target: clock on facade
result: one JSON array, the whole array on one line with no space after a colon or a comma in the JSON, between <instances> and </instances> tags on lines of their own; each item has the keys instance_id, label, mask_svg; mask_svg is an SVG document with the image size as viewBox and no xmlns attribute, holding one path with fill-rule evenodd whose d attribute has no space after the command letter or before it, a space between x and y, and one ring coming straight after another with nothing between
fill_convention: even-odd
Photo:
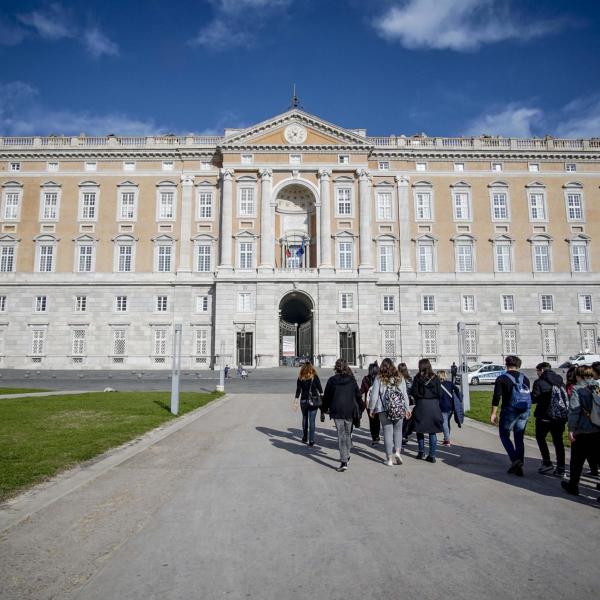
<instances>
[{"instance_id":1,"label":"clock on facade","mask_svg":"<svg viewBox=\"0 0 600 600\"><path fill-rule=\"evenodd\" d=\"M284 132L284 136L287 141L292 144L299 144L304 142L307 137L307 133L306 129L302 126L298 124L292 124L287 126Z\"/></svg>"}]
</instances>

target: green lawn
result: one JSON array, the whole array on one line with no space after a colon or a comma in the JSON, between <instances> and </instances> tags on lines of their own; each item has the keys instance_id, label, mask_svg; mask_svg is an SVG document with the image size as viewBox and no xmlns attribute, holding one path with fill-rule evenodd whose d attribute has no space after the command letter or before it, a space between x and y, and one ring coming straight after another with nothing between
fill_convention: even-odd
<instances>
[{"instance_id":1,"label":"green lawn","mask_svg":"<svg viewBox=\"0 0 600 600\"><path fill-rule=\"evenodd\" d=\"M39 398L6 399L0 401L0 501L53 476L60 471L92 458L111 448L124 443L176 417L169 412L170 392L112 392L54 396ZM182 392L180 396L180 415L204 405L223 394L217 392L209 393Z\"/></svg>"},{"instance_id":2,"label":"green lawn","mask_svg":"<svg viewBox=\"0 0 600 600\"><path fill-rule=\"evenodd\" d=\"M16 394L41 392L50 391L45 389L21 388L0 388L0 395Z\"/></svg>"}]
</instances>

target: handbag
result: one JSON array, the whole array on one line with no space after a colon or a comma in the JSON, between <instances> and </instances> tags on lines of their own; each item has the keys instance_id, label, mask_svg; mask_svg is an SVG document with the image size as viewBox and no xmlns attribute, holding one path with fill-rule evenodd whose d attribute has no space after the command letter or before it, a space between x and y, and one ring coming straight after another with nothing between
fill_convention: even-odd
<instances>
[{"instance_id":1,"label":"handbag","mask_svg":"<svg viewBox=\"0 0 600 600\"><path fill-rule=\"evenodd\" d=\"M322 399L320 395L317 391L313 391L314 376L311 380L311 384L309 389L308 400L308 404L309 408L314 409L319 409L322 405Z\"/></svg>"}]
</instances>

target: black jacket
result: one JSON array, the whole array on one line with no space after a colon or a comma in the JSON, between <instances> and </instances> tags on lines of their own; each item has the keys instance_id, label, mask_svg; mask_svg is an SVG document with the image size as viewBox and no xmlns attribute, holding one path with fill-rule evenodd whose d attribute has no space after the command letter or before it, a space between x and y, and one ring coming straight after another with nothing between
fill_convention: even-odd
<instances>
[{"instance_id":1,"label":"black jacket","mask_svg":"<svg viewBox=\"0 0 600 600\"><path fill-rule=\"evenodd\" d=\"M312 386L313 392L316 391L320 394L324 393L319 378L316 374L313 379L303 380L298 379L296 388L295 399L300 397L301 401L308 401L309 393Z\"/></svg>"},{"instance_id":2,"label":"black jacket","mask_svg":"<svg viewBox=\"0 0 600 600\"><path fill-rule=\"evenodd\" d=\"M333 419L353 420L360 415L362 409L361 394L356 380L352 377L346 375L335 374L327 382L323 396L323 405L322 410L329 413L330 417Z\"/></svg>"},{"instance_id":3,"label":"black jacket","mask_svg":"<svg viewBox=\"0 0 600 600\"><path fill-rule=\"evenodd\" d=\"M501 402L501 408L511 407L512 392L514 384L506 374L502 374L496 379L493 393L492 406L498 406ZM518 376L522 375L519 371L509 371L510 375L516 380ZM523 375L523 383L531 390L531 387L529 379Z\"/></svg>"},{"instance_id":4,"label":"black jacket","mask_svg":"<svg viewBox=\"0 0 600 600\"><path fill-rule=\"evenodd\" d=\"M440 379L435 375L429 378L424 378L421 374L417 374L414 379L409 394L413 397L415 406L413 413L414 419L414 430L418 433L439 433L443 431L442 422L442 415L440 407L440 399L442 392Z\"/></svg>"},{"instance_id":5,"label":"black jacket","mask_svg":"<svg viewBox=\"0 0 600 600\"><path fill-rule=\"evenodd\" d=\"M532 404L537 404L534 413L534 417L542 419L549 420L550 418L548 414L551 398L553 385L564 386L563 378L560 375L549 369L543 371L542 375L538 379L534 381L531 394L532 398Z\"/></svg>"}]
</instances>

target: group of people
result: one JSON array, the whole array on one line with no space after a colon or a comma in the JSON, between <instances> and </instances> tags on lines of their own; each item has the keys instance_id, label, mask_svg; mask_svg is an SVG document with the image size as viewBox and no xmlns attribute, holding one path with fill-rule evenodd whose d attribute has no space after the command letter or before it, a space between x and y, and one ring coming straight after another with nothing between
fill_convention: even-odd
<instances>
[{"instance_id":1,"label":"group of people","mask_svg":"<svg viewBox=\"0 0 600 600\"><path fill-rule=\"evenodd\" d=\"M500 406L499 425L500 439L511 462L508 473L523 476L525 431L532 407L534 404L535 434L543 462L537 472L544 474L552 474L562 479L565 475L565 450L563 438L566 426L571 444L571 454L568 480L561 480L561 487L571 495L579 495L579 485L585 461L589 462L590 474L597 476L600 459L600 361L590 366L571 366L566 374L566 381L545 362L539 363L536 368L538 377L531 386L529 379L520 371L521 361L518 356L507 356L505 360L507 372L496 379L492 402L491 423L495 424L498 419L498 406ZM556 456L556 465L552 462L547 440L550 433Z\"/></svg>"},{"instance_id":2,"label":"group of people","mask_svg":"<svg viewBox=\"0 0 600 600\"><path fill-rule=\"evenodd\" d=\"M371 364L359 387L352 371L346 360L338 359L335 364L333 376L328 380L324 390L313 366L309 363L302 366L297 382L295 399L300 399L303 421L303 442L313 446L315 439L316 413L321 408L321 421L327 413L334 422L337 431L340 456L340 464L337 470L342 472L348 469L352 444L352 432L354 427L359 425L363 411L367 412L373 445L377 444L383 431L385 454L384 463L389 466L402 464L402 445L412 433L416 432L418 444L417 458L436 463L437 434L443 432L445 445L451 445L450 433L452 414L460 427L464 418L461 393L453 382L446 379L445 371L434 373L429 359L422 359L419 363L419 371L413 380L404 362L396 366L390 358L384 358L380 366L377 362ZM425 435L428 435L428 452L425 456Z\"/></svg>"}]
</instances>

